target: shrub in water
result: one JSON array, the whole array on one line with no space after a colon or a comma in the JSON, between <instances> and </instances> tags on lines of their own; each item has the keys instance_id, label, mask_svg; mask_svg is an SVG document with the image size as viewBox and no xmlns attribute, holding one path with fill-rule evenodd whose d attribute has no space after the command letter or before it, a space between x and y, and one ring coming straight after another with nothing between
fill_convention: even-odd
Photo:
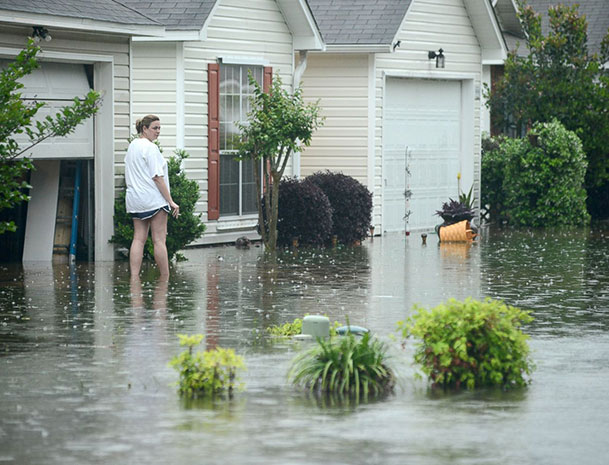
<instances>
[{"instance_id":1,"label":"shrub in water","mask_svg":"<svg viewBox=\"0 0 609 465\"><path fill-rule=\"evenodd\" d=\"M279 194L277 243L281 246L288 246L292 244L292 239L297 237L300 245L321 246L325 244L330 240L332 229L332 211L329 200L322 190L314 184L292 178L286 178L280 182ZM263 198L263 211L265 208L266 198Z\"/></svg>"},{"instance_id":2,"label":"shrub in water","mask_svg":"<svg viewBox=\"0 0 609 465\"><path fill-rule=\"evenodd\" d=\"M328 171L315 173L305 179L320 187L329 199L333 212L333 230L332 234L337 236L338 240L342 243L350 245L356 241L360 241L366 238L370 229L372 210L372 195L366 187L354 178L343 174Z\"/></svg>"},{"instance_id":3,"label":"shrub in water","mask_svg":"<svg viewBox=\"0 0 609 465\"><path fill-rule=\"evenodd\" d=\"M387 353L385 344L376 339L371 339L370 333L365 333L361 339L356 337L352 334L342 337L337 337L326 340L319 339L317 344L294 359L288 375L293 384L302 386L314 391L326 393L347 395L366 396L370 393L377 395L392 392L395 382L395 376L392 369L386 365Z\"/></svg>"},{"instance_id":4,"label":"shrub in water","mask_svg":"<svg viewBox=\"0 0 609 465\"><path fill-rule=\"evenodd\" d=\"M282 325L273 325L265 329L271 336L280 337L289 337L301 334L302 330L303 319L297 318L292 322L288 322ZM336 336L336 328L341 326L338 321L334 321L333 325L329 327L330 332L330 336Z\"/></svg>"},{"instance_id":5,"label":"shrub in water","mask_svg":"<svg viewBox=\"0 0 609 465\"><path fill-rule=\"evenodd\" d=\"M586 209L586 192L584 186L587 162L580 140L574 132L566 130L557 120L547 123L536 123L525 139L500 139L497 148L488 143L490 150L485 150L482 159L482 184L483 202L491 205L491 216L497 219L506 218L510 224L521 226L543 226L588 224L590 217Z\"/></svg>"},{"instance_id":6,"label":"shrub in water","mask_svg":"<svg viewBox=\"0 0 609 465\"><path fill-rule=\"evenodd\" d=\"M195 214L194 210L200 194L197 182L189 179L181 169L182 160L189 156L184 150L178 150L168 161L168 171L172 198L180 207L180 214L178 218L168 217L166 244L169 259L185 260L185 256L178 252L194 240L202 236L206 228L201 219L201 214ZM126 211L125 202L126 193L123 188L115 201L114 214L114 234L110 242L129 249L133 238L133 220ZM154 256L152 240L148 237L144 251L144 258L152 260Z\"/></svg>"},{"instance_id":7,"label":"shrub in water","mask_svg":"<svg viewBox=\"0 0 609 465\"><path fill-rule=\"evenodd\" d=\"M201 343L204 335L199 334L191 336L183 335L178 335L181 345L189 348L172 359L170 364L179 371L179 393L189 398L194 398L227 394L229 398L232 397L234 389L238 387L236 375L237 370L244 367L243 359L231 349L218 348L202 352L193 353L193 347Z\"/></svg>"},{"instance_id":8,"label":"shrub in water","mask_svg":"<svg viewBox=\"0 0 609 465\"><path fill-rule=\"evenodd\" d=\"M500 386L506 388L528 384L527 376L531 374L533 365L529 358L528 336L522 333L520 326L533 320L528 312L507 305L501 302L488 299L482 302L470 299L461 302L451 299L446 303L429 310L415 306L416 313L404 321L398 322L398 327L404 337L413 336L419 340L416 346L415 361L428 377L434 387L455 388L466 387L470 389L487 386Z\"/></svg>"}]
</instances>

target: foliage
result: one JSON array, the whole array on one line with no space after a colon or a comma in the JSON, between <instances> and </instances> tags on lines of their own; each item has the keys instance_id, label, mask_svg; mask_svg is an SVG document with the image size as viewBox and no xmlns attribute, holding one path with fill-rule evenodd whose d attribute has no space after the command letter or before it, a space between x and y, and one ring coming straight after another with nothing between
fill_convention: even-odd
<instances>
[{"instance_id":1,"label":"foliage","mask_svg":"<svg viewBox=\"0 0 609 465\"><path fill-rule=\"evenodd\" d=\"M607 143L609 139L609 71L602 66L609 60L609 33L604 37L600 54L593 54L588 51L587 22L585 17L580 15L577 6L557 5L548 9L550 27L546 36L542 35L541 18L532 8L521 2L520 19L526 35L526 44L530 52L526 57L513 52L506 58L504 76L496 82L492 91L487 88L486 92L494 126L510 133L521 135L535 122L557 119L568 129L576 133L581 138L588 161L586 185L590 191L609 184L609 149ZM592 199L591 205L597 205L596 199Z\"/></svg>"},{"instance_id":2,"label":"foliage","mask_svg":"<svg viewBox=\"0 0 609 465\"><path fill-rule=\"evenodd\" d=\"M460 203L468 208L473 211L474 210L475 202L475 197L473 193L473 186L474 188L473 184L467 194L463 192L460 193L458 199L459 203Z\"/></svg>"},{"instance_id":3,"label":"foliage","mask_svg":"<svg viewBox=\"0 0 609 465\"><path fill-rule=\"evenodd\" d=\"M253 163L257 192L257 203L261 236L267 250L272 251L276 250L280 182L292 153L297 152L310 145L313 133L323 121L319 114L319 103L305 103L299 87L291 94L283 88L280 76L274 76L270 92L266 94L250 73L249 81L254 90L251 100L252 108L246 123L240 124L241 138L239 145L239 158L262 161L264 185L270 191L263 209L260 173L256 167L257 163Z\"/></svg>"},{"instance_id":4,"label":"foliage","mask_svg":"<svg viewBox=\"0 0 609 465\"><path fill-rule=\"evenodd\" d=\"M322 246L330 240L332 229L332 208L327 197L319 187L309 182L292 178L287 178L280 181L277 229L277 244L281 246L290 246L293 238L298 238L299 245ZM261 203L265 206L267 201L267 194ZM267 218L264 214L265 225Z\"/></svg>"},{"instance_id":5,"label":"foliage","mask_svg":"<svg viewBox=\"0 0 609 465\"><path fill-rule=\"evenodd\" d=\"M340 173L327 171L314 173L305 179L319 186L329 199L333 212L333 224L332 233L337 236L339 242L350 245L356 241L364 240L367 236L370 228L372 209L372 195L366 187L354 178Z\"/></svg>"},{"instance_id":6,"label":"foliage","mask_svg":"<svg viewBox=\"0 0 609 465\"><path fill-rule=\"evenodd\" d=\"M589 223L590 217L586 210L586 192L583 186L587 163L578 137L572 132L565 129L557 120L547 123L536 123L526 139L502 139L497 149L484 154L482 164L482 180L488 191L485 201L496 203L495 210L502 209L497 212L497 218L506 218L511 224L525 226L577 225Z\"/></svg>"},{"instance_id":7,"label":"foliage","mask_svg":"<svg viewBox=\"0 0 609 465\"><path fill-rule=\"evenodd\" d=\"M466 204L456 200L449 198L449 201L442 204L442 209L436 211L436 215L441 217L447 225L459 222L465 220L471 221L474 216L473 210Z\"/></svg>"},{"instance_id":8,"label":"foliage","mask_svg":"<svg viewBox=\"0 0 609 465\"><path fill-rule=\"evenodd\" d=\"M193 353L193 348L201 343L203 335L199 334L190 336L179 333L180 345L189 348L172 359L170 363L179 373L180 378L179 385L179 393L184 396L192 398L213 396L226 393L229 398L233 396L233 391L239 387L236 375L237 371L245 366L242 357L235 354L232 349L217 348L213 350Z\"/></svg>"},{"instance_id":9,"label":"foliage","mask_svg":"<svg viewBox=\"0 0 609 465\"><path fill-rule=\"evenodd\" d=\"M481 164L481 204L488 208L491 220L497 222L502 222L505 218L505 195L503 184L505 176L506 166L508 162L508 153L513 153L512 144L519 144L513 140L504 136L496 137L483 137L482 141Z\"/></svg>"},{"instance_id":10,"label":"foliage","mask_svg":"<svg viewBox=\"0 0 609 465\"><path fill-rule=\"evenodd\" d=\"M391 368L386 365L387 349L384 343L376 339L371 339L370 333L365 333L360 340L350 333L346 336L332 338L326 341L319 338L315 346L299 355L293 361L288 375L294 385L301 385L313 391L336 394L347 394L366 397L370 392L376 395L391 392L395 383L395 376Z\"/></svg>"},{"instance_id":11,"label":"foliage","mask_svg":"<svg viewBox=\"0 0 609 465\"><path fill-rule=\"evenodd\" d=\"M301 334L302 330L302 326L303 320L297 317L293 322L288 322L281 325L273 325L265 329L271 336L280 337L290 337ZM340 323L338 321L334 321L333 325L330 328L330 336L336 336L336 328L340 327Z\"/></svg>"},{"instance_id":12,"label":"foliage","mask_svg":"<svg viewBox=\"0 0 609 465\"><path fill-rule=\"evenodd\" d=\"M434 387L453 388L466 387L470 389L489 386L499 386L505 388L525 385L529 382L526 377L531 374L534 367L529 358L528 336L522 333L521 328L522 324L533 320L529 312L489 299L482 302L471 299L462 302L451 299L446 303L429 310L415 306L416 313L404 321L398 322L398 327L404 338L412 336L420 340L416 345L415 360Z\"/></svg>"},{"instance_id":13,"label":"foliage","mask_svg":"<svg viewBox=\"0 0 609 465\"><path fill-rule=\"evenodd\" d=\"M29 200L27 189L31 188L25 180L28 171L34 166L28 157L19 158L33 147L49 138L68 135L82 122L97 112L101 104L101 97L96 91L90 91L83 100L75 98L72 105L64 107L54 116L47 116L43 119L33 121L37 113L45 104L41 102L28 103L22 99L19 90L25 86L18 81L29 74L39 66L36 57L41 49L30 39L25 49L20 52L12 63L0 71L0 210L14 207L20 203ZM17 230L14 221L0 221L0 233ZM28 141L25 146L19 144L14 138L23 134L27 137Z\"/></svg>"},{"instance_id":14,"label":"foliage","mask_svg":"<svg viewBox=\"0 0 609 465\"><path fill-rule=\"evenodd\" d=\"M174 155L168 161L168 172L172 198L180 207L180 214L178 218L170 216L167 227L168 231L166 241L168 256L171 261L174 257L178 262L186 259L179 251L191 242L202 236L206 228L201 219L201 214L194 214L195 207L200 195L198 185L196 181L188 179L185 173L181 168L182 161L190 155L183 150L176 150ZM133 221L130 215L126 212L125 199L126 192L123 188L115 200L114 213L114 234L110 241L120 246L129 248L133 238ZM144 251L144 257L152 260L154 257L152 239L148 237Z\"/></svg>"}]
</instances>

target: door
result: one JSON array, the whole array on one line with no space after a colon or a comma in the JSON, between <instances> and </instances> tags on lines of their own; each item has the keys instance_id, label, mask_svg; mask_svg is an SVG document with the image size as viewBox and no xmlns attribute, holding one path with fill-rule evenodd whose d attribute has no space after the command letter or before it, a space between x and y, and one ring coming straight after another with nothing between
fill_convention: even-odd
<instances>
[{"instance_id":1,"label":"door","mask_svg":"<svg viewBox=\"0 0 609 465\"><path fill-rule=\"evenodd\" d=\"M383 142L383 228L386 232L410 230L427 230L442 222L435 213L449 197L455 198L458 194L458 174L460 170L462 128L461 124L461 81L456 81L398 78L387 78L385 100ZM409 189L411 196L408 202L404 194Z\"/></svg>"}]
</instances>

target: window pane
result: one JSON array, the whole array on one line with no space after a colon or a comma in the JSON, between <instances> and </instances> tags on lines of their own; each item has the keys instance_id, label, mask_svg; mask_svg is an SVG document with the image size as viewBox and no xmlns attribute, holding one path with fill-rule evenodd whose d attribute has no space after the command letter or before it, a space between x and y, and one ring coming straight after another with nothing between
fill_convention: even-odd
<instances>
[{"instance_id":1,"label":"window pane","mask_svg":"<svg viewBox=\"0 0 609 465\"><path fill-rule=\"evenodd\" d=\"M243 203L242 208L243 210L242 214L257 213L257 208L256 199L257 195L254 174L252 168L253 161L249 160L242 161L242 181ZM260 162L258 162L256 166L260 167Z\"/></svg>"},{"instance_id":2,"label":"window pane","mask_svg":"<svg viewBox=\"0 0 609 465\"><path fill-rule=\"evenodd\" d=\"M220 156L220 214L225 215L239 215L239 162L233 159L234 154L224 154Z\"/></svg>"}]
</instances>

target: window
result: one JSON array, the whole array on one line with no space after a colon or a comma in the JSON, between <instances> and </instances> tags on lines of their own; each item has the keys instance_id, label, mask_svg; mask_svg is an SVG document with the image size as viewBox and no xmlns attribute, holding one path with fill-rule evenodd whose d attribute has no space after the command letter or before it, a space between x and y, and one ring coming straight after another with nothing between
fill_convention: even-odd
<instances>
[{"instance_id":1,"label":"window","mask_svg":"<svg viewBox=\"0 0 609 465\"><path fill-rule=\"evenodd\" d=\"M263 66L226 65L222 64L220 68L219 87L219 144L220 166L219 193L219 210L220 216L237 216L257 213L255 180L251 161L239 161L234 159L237 152L236 148L240 132L237 123L246 121L247 115L251 108L250 98L253 94L253 86L249 85L248 72L251 72L256 81L261 85L263 80Z\"/></svg>"},{"instance_id":2,"label":"window","mask_svg":"<svg viewBox=\"0 0 609 465\"><path fill-rule=\"evenodd\" d=\"M239 162L234 160L236 142L239 132L235 122L245 121L249 110L249 97L253 91L247 81L248 70L252 70L257 81L262 83L265 93L270 90L272 78L272 67L234 65L209 63L208 69L208 220L216 220L221 216L239 216L256 212L256 190L252 162Z\"/></svg>"}]
</instances>

